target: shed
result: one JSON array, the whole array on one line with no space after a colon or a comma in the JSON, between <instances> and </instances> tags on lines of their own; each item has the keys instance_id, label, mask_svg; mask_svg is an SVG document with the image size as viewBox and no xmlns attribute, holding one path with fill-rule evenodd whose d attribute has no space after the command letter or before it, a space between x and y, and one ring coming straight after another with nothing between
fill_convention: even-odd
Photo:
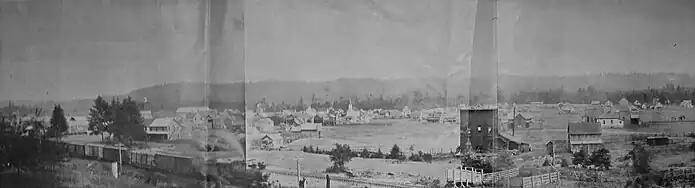
<instances>
[{"instance_id":1,"label":"shed","mask_svg":"<svg viewBox=\"0 0 695 188\"><path fill-rule=\"evenodd\" d=\"M264 148L268 149L269 148L279 148L283 146L284 140L282 136L278 134L266 134L265 136L261 138L262 143Z\"/></svg>"},{"instance_id":2,"label":"shed","mask_svg":"<svg viewBox=\"0 0 695 188\"><path fill-rule=\"evenodd\" d=\"M670 139L667 137L647 137L647 145L652 146L662 146L670 144Z\"/></svg>"},{"instance_id":3,"label":"shed","mask_svg":"<svg viewBox=\"0 0 695 188\"><path fill-rule=\"evenodd\" d=\"M570 150L569 145L569 141L567 140L548 140L550 141L546 142L546 148L548 152L549 155L553 156L556 154L569 152Z\"/></svg>"}]
</instances>

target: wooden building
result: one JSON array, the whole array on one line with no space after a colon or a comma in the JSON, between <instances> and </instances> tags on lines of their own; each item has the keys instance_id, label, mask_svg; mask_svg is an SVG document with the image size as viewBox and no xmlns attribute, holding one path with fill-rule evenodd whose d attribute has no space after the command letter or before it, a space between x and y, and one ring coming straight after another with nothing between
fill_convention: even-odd
<instances>
[{"instance_id":1,"label":"wooden building","mask_svg":"<svg viewBox=\"0 0 695 188\"><path fill-rule=\"evenodd\" d=\"M548 155L554 156L558 154L570 152L569 144L568 140L549 140L546 144L546 149L548 153Z\"/></svg>"},{"instance_id":2,"label":"wooden building","mask_svg":"<svg viewBox=\"0 0 695 188\"><path fill-rule=\"evenodd\" d=\"M601 125L596 122L579 122L577 123L568 123L568 138L570 151L574 153L579 151L583 149L584 150L590 153L603 147L603 142L601 138L602 132Z\"/></svg>"},{"instance_id":3,"label":"wooden building","mask_svg":"<svg viewBox=\"0 0 695 188\"><path fill-rule=\"evenodd\" d=\"M492 150L494 145L493 143L498 132L498 109L495 107L482 107L478 108L472 107L474 108L462 108L460 111L460 146L469 151L483 151L483 152Z\"/></svg>"}]
</instances>

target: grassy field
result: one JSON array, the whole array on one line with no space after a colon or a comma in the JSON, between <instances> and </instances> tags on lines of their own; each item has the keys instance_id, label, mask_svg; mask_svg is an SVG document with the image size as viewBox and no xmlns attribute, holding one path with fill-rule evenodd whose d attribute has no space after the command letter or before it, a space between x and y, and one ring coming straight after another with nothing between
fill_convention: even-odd
<instances>
[{"instance_id":1,"label":"grassy field","mask_svg":"<svg viewBox=\"0 0 695 188\"><path fill-rule=\"evenodd\" d=\"M308 143L323 147L334 148L334 143L348 144L355 148L362 148L367 147L376 149L379 148L384 152L388 152L394 144L398 144L402 151L408 151L410 145L413 145L414 151L419 151L428 152L432 150L438 151L442 150L447 152L451 149L455 149L458 145L459 141L459 124L422 124L418 122L406 120L387 120L394 121L391 125L361 126L347 126L323 127L321 134L324 140L331 140L329 141L318 141L315 143Z\"/></svg>"},{"instance_id":2,"label":"grassy field","mask_svg":"<svg viewBox=\"0 0 695 188\"><path fill-rule=\"evenodd\" d=\"M452 168L452 165L446 162L425 163L415 162L406 162L399 164L392 163L391 160L379 159L372 159L354 158L347 166L352 172L361 177L370 177L370 179L378 180L384 182L410 182L420 175L425 176L430 176L442 179L446 178L444 169ZM300 171L305 172L320 173L333 164L327 155L310 154L297 151L250 151L247 156L250 159L256 159L266 163L269 169L274 168L285 170L296 170L296 158L300 158Z\"/></svg>"}]
</instances>

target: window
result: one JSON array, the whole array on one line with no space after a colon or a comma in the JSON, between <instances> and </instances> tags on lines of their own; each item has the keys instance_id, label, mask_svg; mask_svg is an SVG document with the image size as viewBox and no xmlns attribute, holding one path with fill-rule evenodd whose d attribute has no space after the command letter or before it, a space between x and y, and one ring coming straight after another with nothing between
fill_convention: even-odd
<instances>
[{"instance_id":1,"label":"window","mask_svg":"<svg viewBox=\"0 0 695 188\"><path fill-rule=\"evenodd\" d=\"M615 120L610 120L610 123L613 124L614 122L613 121Z\"/></svg>"},{"instance_id":2,"label":"window","mask_svg":"<svg viewBox=\"0 0 695 188\"><path fill-rule=\"evenodd\" d=\"M150 131L157 132L166 132L168 130L167 127L150 127L150 129L149 127Z\"/></svg>"},{"instance_id":3,"label":"window","mask_svg":"<svg viewBox=\"0 0 695 188\"><path fill-rule=\"evenodd\" d=\"M482 129L481 125L478 125L477 127L477 131L480 132L482 131Z\"/></svg>"},{"instance_id":4,"label":"window","mask_svg":"<svg viewBox=\"0 0 695 188\"><path fill-rule=\"evenodd\" d=\"M605 120L602 120L602 124L606 124Z\"/></svg>"}]
</instances>

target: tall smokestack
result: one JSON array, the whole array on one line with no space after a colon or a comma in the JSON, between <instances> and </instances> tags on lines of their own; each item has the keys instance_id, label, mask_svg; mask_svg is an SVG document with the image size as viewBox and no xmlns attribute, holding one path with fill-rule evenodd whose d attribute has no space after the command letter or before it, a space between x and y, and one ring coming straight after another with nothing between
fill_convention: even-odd
<instances>
[{"instance_id":1,"label":"tall smokestack","mask_svg":"<svg viewBox=\"0 0 695 188\"><path fill-rule=\"evenodd\" d=\"M470 75L471 77L469 95L471 99L478 99L469 102L470 105L483 104L497 104L497 77L498 75L497 68L496 29L497 18L496 7L496 0L478 0L476 7L475 25L473 37L473 42L471 58Z\"/></svg>"}]
</instances>

